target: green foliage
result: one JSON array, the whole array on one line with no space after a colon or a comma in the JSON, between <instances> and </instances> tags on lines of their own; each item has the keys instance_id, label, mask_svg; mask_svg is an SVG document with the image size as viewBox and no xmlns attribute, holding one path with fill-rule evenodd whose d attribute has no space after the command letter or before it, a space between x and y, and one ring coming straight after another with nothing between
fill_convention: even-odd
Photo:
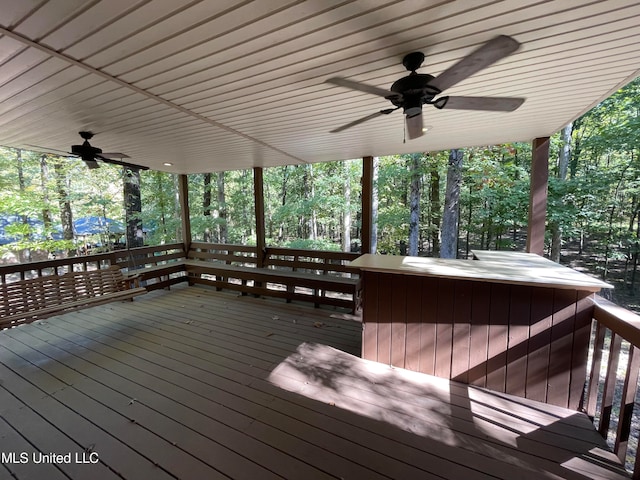
<instances>
[{"instance_id":1,"label":"green foliage","mask_svg":"<svg viewBox=\"0 0 640 480\"><path fill-rule=\"evenodd\" d=\"M565 242L587 239L583 246L602 257L605 275L608 261L617 259L638 264L640 224L640 160L637 153L640 142L640 80L636 80L573 123L569 172L565 180L558 178L562 140L558 134L551 137L549 165L548 222L559 227ZM6 256L24 251L54 253L73 248L73 242L56 240L61 224L61 201L70 201L73 217L104 216L124 222L122 168L106 165L92 171L76 159L45 157L38 153L1 148L0 157L0 214L15 220L3 230L17 241L0 247L0 253ZM361 237L361 160L303 165L293 165L263 169L267 245L328 250L340 250L345 233L345 221L350 218L350 243L357 246ZM528 213L531 146L528 142L464 149L460 205L460 251L472 248L522 248ZM380 158L376 187L378 195L378 252L400 253L409 240L411 181L419 183L419 255L430 255L437 240L443 208L449 152L414 153ZM239 170L210 174L210 201L205 207L205 174L190 175L188 181L192 239L245 244L256 244L252 170ZM178 176L160 172L141 172L142 222L147 244L170 243L180 238L181 216L177 195ZM56 161L62 166L54 170Z\"/></svg>"}]
</instances>

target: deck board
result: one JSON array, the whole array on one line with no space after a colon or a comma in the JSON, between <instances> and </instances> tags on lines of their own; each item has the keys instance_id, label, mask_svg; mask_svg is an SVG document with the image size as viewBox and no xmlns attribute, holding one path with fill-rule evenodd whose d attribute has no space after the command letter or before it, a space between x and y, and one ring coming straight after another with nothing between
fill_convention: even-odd
<instances>
[{"instance_id":1,"label":"deck board","mask_svg":"<svg viewBox=\"0 0 640 480\"><path fill-rule=\"evenodd\" d=\"M332 317L333 312L184 286L169 291L155 291L133 302L113 303L0 332L0 437L3 449L54 451L80 451L92 444L100 459L99 465L9 465L0 467L0 479L13 473L15 478L46 478L116 478L116 473L125 479L148 478L350 478L517 478L624 479L616 460L583 414L363 360L344 352L359 353L362 323Z\"/></svg>"}]
</instances>

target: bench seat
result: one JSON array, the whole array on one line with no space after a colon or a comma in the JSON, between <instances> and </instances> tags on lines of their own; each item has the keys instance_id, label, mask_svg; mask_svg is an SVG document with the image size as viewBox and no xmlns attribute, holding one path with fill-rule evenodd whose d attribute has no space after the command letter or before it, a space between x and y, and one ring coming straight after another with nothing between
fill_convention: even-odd
<instances>
[{"instance_id":1,"label":"bench seat","mask_svg":"<svg viewBox=\"0 0 640 480\"><path fill-rule=\"evenodd\" d=\"M355 310L355 304L354 300L325 295L328 292L350 294L355 299L359 290L360 282L358 278L341 277L334 275L324 275L264 267L262 268L226 264L222 262L188 259L183 262L189 277L190 283L197 283L240 291L244 293L279 297L294 300L310 301L317 305L322 304L337 306ZM306 288L312 290L313 294L306 294L295 292L296 287ZM281 290L266 287L268 283L281 285L285 288ZM216 277L214 281L201 276L210 275ZM240 280L239 284L229 283L230 279ZM253 285L248 285L247 281L253 281Z\"/></svg>"}]
</instances>

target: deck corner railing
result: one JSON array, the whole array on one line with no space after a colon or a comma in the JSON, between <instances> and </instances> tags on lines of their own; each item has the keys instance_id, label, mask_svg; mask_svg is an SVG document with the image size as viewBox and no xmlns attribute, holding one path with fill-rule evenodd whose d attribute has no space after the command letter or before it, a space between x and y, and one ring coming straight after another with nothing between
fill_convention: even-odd
<instances>
[{"instance_id":1,"label":"deck corner railing","mask_svg":"<svg viewBox=\"0 0 640 480\"><path fill-rule=\"evenodd\" d=\"M640 409L635 408L639 396L638 377L640 370L640 316L601 297L596 295L594 301L592 340L587 372L587 378L582 405L584 410L618 457L633 474L633 478L640 479L640 468L636 468L639 450L637 441L640 425Z\"/></svg>"}]
</instances>

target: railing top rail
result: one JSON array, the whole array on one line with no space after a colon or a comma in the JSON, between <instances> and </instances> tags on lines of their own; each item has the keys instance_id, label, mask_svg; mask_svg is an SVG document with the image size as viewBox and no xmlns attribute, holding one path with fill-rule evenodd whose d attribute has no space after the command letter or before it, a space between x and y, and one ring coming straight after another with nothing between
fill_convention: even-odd
<instances>
[{"instance_id":1,"label":"railing top rail","mask_svg":"<svg viewBox=\"0 0 640 480\"><path fill-rule=\"evenodd\" d=\"M199 249L218 250L227 251L229 250L237 252L256 252L256 246L235 244L226 244L203 242L192 242L190 246L192 250L195 249Z\"/></svg>"},{"instance_id":2,"label":"railing top rail","mask_svg":"<svg viewBox=\"0 0 640 480\"><path fill-rule=\"evenodd\" d=\"M355 260L362 254L356 253L339 251L327 250L297 249L282 247L267 247L267 253L274 255L297 255L305 257L315 257L333 259Z\"/></svg>"},{"instance_id":3,"label":"railing top rail","mask_svg":"<svg viewBox=\"0 0 640 480\"><path fill-rule=\"evenodd\" d=\"M0 274L7 274L47 269L73 264L88 263L102 261L111 261L114 257L114 252L107 252L98 254L64 258L24 263L10 264L0 266Z\"/></svg>"},{"instance_id":4,"label":"railing top rail","mask_svg":"<svg viewBox=\"0 0 640 480\"><path fill-rule=\"evenodd\" d=\"M594 299L595 308L593 316L595 320L602 324L621 337L635 346L640 347L640 316L602 297L596 295Z\"/></svg>"},{"instance_id":5,"label":"railing top rail","mask_svg":"<svg viewBox=\"0 0 640 480\"><path fill-rule=\"evenodd\" d=\"M156 251L164 251L170 249L175 249L182 248L182 244L177 243L154 246L152 247L140 247L127 250L118 250L96 254L62 258L58 259L33 262L4 265L0 266L0 275L6 276L17 273L33 271L37 271L66 266L107 261L111 264L117 263L118 259L124 258L130 255L145 254Z\"/></svg>"}]
</instances>

